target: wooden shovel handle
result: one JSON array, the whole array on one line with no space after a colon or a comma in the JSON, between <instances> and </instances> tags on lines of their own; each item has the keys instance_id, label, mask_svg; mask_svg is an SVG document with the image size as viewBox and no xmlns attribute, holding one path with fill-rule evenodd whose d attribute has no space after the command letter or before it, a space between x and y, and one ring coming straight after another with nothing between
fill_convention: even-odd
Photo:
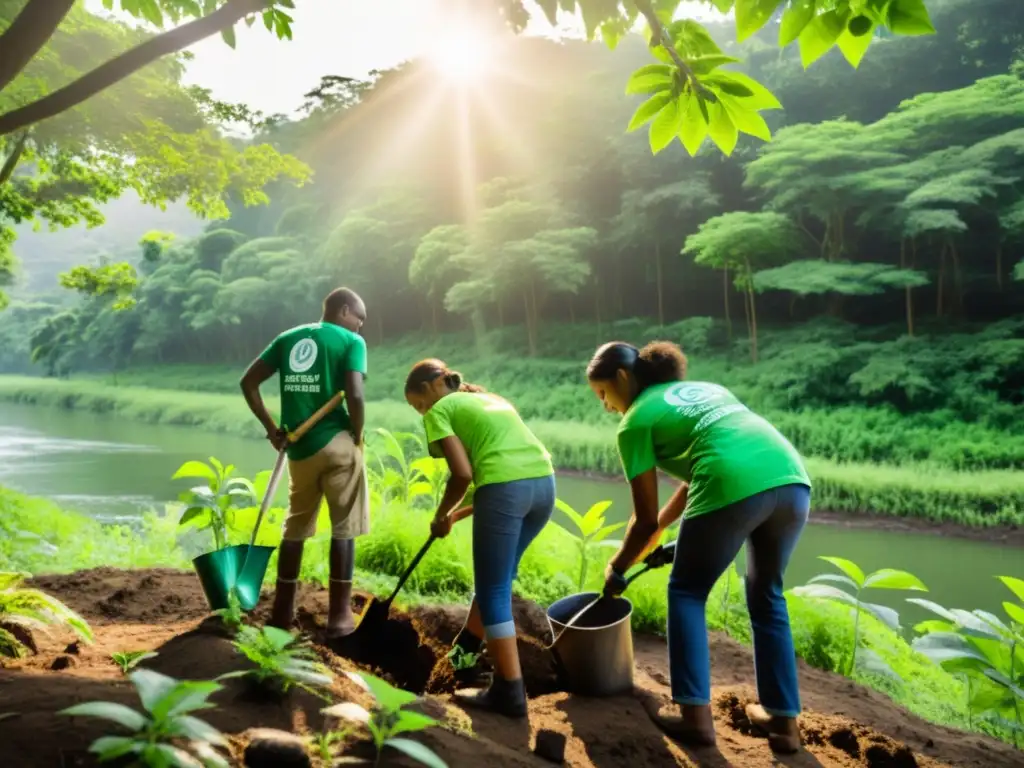
<instances>
[{"instance_id":1,"label":"wooden shovel handle","mask_svg":"<svg viewBox=\"0 0 1024 768\"><path fill-rule=\"evenodd\" d=\"M289 442L294 443L298 441L326 415L335 409L344 399L345 394L342 390L332 397L332 398L313 414L300 426L295 431L288 433L288 438Z\"/></svg>"}]
</instances>

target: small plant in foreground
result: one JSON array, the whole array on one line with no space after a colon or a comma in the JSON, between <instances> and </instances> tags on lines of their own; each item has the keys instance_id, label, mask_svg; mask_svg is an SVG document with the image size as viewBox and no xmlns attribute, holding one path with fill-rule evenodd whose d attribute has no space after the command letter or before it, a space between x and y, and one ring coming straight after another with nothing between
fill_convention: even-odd
<instances>
[{"instance_id":1,"label":"small plant in foreground","mask_svg":"<svg viewBox=\"0 0 1024 768\"><path fill-rule=\"evenodd\" d=\"M852 561L836 557L818 556L836 567L844 574L822 574L811 579L807 585L794 588L791 593L802 597L824 599L842 602L853 606L854 624L850 649L850 666L844 673L851 676L859 661L869 671L891 676L895 674L877 653L868 648L860 648L860 632L859 623L862 610L872 614L895 632L900 632L899 615L894 609L860 600L862 592L867 589L891 589L927 591L927 587L915 576L906 571L884 568L867 575ZM837 583L854 590L852 594L825 582Z\"/></svg>"},{"instance_id":2,"label":"small plant in foreground","mask_svg":"<svg viewBox=\"0 0 1024 768\"><path fill-rule=\"evenodd\" d=\"M577 586L581 593L585 587L588 568L595 547L618 547L622 541L606 539L611 534L625 526L625 522L606 526L604 513L612 504L611 500L600 501L591 506L585 514L581 515L565 502L556 499L556 505L572 522L579 532L574 536L580 555L580 568Z\"/></svg>"},{"instance_id":3,"label":"small plant in foreground","mask_svg":"<svg viewBox=\"0 0 1024 768\"><path fill-rule=\"evenodd\" d=\"M335 747L339 742L344 742L352 730L351 728L335 729L329 729L325 726L324 730L314 736L310 737L309 741L316 753L323 766L329 767L334 765L335 756L334 753Z\"/></svg>"},{"instance_id":4,"label":"small plant in foreground","mask_svg":"<svg viewBox=\"0 0 1024 768\"><path fill-rule=\"evenodd\" d=\"M476 665L482 654L469 652L460 646L456 645L448 652L447 656L452 666L456 671L460 671L472 668Z\"/></svg>"},{"instance_id":5,"label":"small plant in foreground","mask_svg":"<svg viewBox=\"0 0 1024 768\"><path fill-rule=\"evenodd\" d=\"M127 652L116 652L111 655L112 660L121 669L122 673L127 675L131 670L144 660L156 657L158 654L154 652L140 651L129 651Z\"/></svg>"},{"instance_id":6,"label":"small plant in foreground","mask_svg":"<svg viewBox=\"0 0 1024 768\"><path fill-rule=\"evenodd\" d=\"M106 762L131 755L135 756L137 764L151 768L195 768L198 764L210 768L228 768L229 763L215 748L227 746L224 736L214 728L191 714L199 710L214 708L207 698L223 687L213 681L180 681L148 669L139 669L128 675L138 694L145 714L119 703L99 701L79 704L63 710L58 714L102 718L116 723L129 731L129 735L100 737L93 742L88 751L97 755L100 762Z\"/></svg>"},{"instance_id":7,"label":"small plant in foreground","mask_svg":"<svg viewBox=\"0 0 1024 768\"><path fill-rule=\"evenodd\" d=\"M93 637L89 624L79 615L59 600L39 590L22 587L24 581L30 577L28 573L0 572L0 655L18 658L25 655L29 649L17 636L18 630L47 633L54 626L71 628L84 642L92 643Z\"/></svg>"},{"instance_id":8,"label":"small plant in foreground","mask_svg":"<svg viewBox=\"0 0 1024 768\"><path fill-rule=\"evenodd\" d=\"M329 687L334 679L329 669L317 660L314 650L302 641L297 635L279 628L267 626L261 628L242 626L233 642L236 649L257 666L253 669L227 673L217 678L249 677L267 688L286 692L292 687L298 687L322 698L327 697L317 689Z\"/></svg>"},{"instance_id":9,"label":"small plant in foreground","mask_svg":"<svg viewBox=\"0 0 1024 768\"><path fill-rule=\"evenodd\" d=\"M244 625L244 615L238 595L235 589L230 589L228 596L228 607L214 611L213 614L219 617L223 625L227 629L233 634L237 634Z\"/></svg>"},{"instance_id":10,"label":"small plant in foreground","mask_svg":"<svg viewBox=\"0 0 1024 768\"><path fill-rule=\"evenodd\" d=\"M206 480L206 484L193 487L178 497L187 505L179 521L179 527L195 526L200 530L210 529L214 538L214 548L218 550L228 545L229 530L233 527L234 510L250 507L257 503L254 486L248 479L232 476L236 467L232 465L225 466L214 457L209 457L209 463L192 460L184 463L173 475L172 480L187 478Z\"/></svg>"},{"instance_id":11,"label":"small plant in foreground","mask_svg":"<svg viewBox=\"0 0 1024 768\"><path fill-rule=\"evenodd\" d=\"M347 672L348 678L373 695L375 702L372 713L353 702L345 702L321 710L327 716L364 724L368 728L377 751L377 763L385 747L392 747L431 768L447 768L447 764L432 750L416 741L398 736L398 734L418 731L439 725L438 721L428 716L403 708L419 699L415 694L392 686L385 681L370 674Z\"/></svg>"},{"instance_id":12,"label":"small plant in foreground","mask_svg":"<svg viewBox=\"0 0 1024 768\"><path fill-rule=\"evenodd\" d=\"M1009 619L1009 623L983 610L948 609L928 600L914 599L908 600L930 611L941 618L923 622L914 629L925 633L913 642L914 649L930 658L949 672L961 675L967 687L967 720L972 727L975 714L979 714L999 726L1013 733L1015 747L1019 746L1024 735L1024 580L1002 575L1000 580L1014 595L1020 603L1004 602L1003 607Z\"/></svg>"}]
</instances>

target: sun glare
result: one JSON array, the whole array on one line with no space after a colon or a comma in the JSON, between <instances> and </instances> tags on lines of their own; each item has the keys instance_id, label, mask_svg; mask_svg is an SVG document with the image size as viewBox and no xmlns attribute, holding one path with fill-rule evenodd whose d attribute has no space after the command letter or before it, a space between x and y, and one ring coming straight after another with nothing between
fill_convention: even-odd
<instances>
[{"instance_id":1,"label":"sun glare","mask_svg":"<svg viewBox=\"0 0 1024 768\"><path fill-rule=\"evenodd\" d=\"M427 53L427 59L443 79L454 84L468 85L478 81L489 71L491 51L480 31L468 25L459 25L445 30L436 43Z\"/></svg>"}]
</instances>

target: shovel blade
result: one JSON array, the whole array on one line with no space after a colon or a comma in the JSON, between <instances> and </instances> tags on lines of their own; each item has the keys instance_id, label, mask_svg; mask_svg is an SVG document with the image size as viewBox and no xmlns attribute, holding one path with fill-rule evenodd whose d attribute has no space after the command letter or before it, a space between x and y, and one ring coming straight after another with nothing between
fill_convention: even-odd
<instances>
[{"instance_id":1,"label":"shovel blade","mask_svg":"<svg viewBox=\"0 0 1024 768\"><path fill-rule=\"evenodd\" d=\"M226 609L229 605L229 596L234 589L237 593L243 610L249 611L256 605L273 547L253 547L243 544L223 548L197 557L192 561L211 611Z\"/></svg>"}]
</instances>

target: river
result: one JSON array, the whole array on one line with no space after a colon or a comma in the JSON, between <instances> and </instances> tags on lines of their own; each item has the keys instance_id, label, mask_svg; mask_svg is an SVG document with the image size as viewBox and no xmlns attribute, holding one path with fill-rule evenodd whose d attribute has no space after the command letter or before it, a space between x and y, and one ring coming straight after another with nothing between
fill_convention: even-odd
<instances>
[{"instance_id":1,"label":"river","mask_svg":"<svg viewBox=\"0 0 1024 768\"><path fill-rule=\"evenodd\" d=\"M212 457L235 464L248 477L273 465L274 454L267 442L181 427L151 425L82 412L0 403L0 484L31 495L50 497L62 506L106 519L137 515L140 509L174 499L183 486L169 478L183 461ZM867 571L888 566L912 571L930 587L932 599L948 607L983 608L1001 615L1001 602L1010 596L993 576L1004 575L1023 577L1021 550L994 544L926 533L900 532L811 524L803 534L787 575L787 585L800 584L831 567L815 559L820 554L852 559ZM569 475L558 478L559 496L581 512L598 500L613 499L609 516L622 521L629 513L626 483L589 479ZM892 605L912 621L925 617L924 613L902 601L909 593L875 592L870 600Z\"/></svg>"}]
</instances>

